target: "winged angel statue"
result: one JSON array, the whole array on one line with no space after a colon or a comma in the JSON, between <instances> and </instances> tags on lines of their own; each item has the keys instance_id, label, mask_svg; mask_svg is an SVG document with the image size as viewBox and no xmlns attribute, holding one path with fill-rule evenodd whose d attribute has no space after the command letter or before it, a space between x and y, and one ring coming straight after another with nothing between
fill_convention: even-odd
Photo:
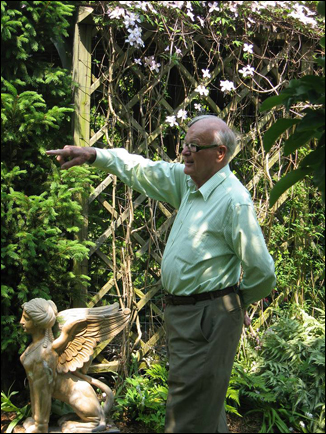
<instances>
[{"instance_id":1,"label":"winged angel statue","mask_svg":"<svg viewBox=\"0 0 326 434\"><path fill-rule=\"evenodd\" d=\"M21 361L26 371L29 383L32 412L32 417L26 419L23 426L27 433L47 433L51 409L51 399L55 398L70 405L78 417L79 421L70 420L64 422L61 427L62 432L78 432L83 433L103 431L106 429L106 418L113 404L113 392L107 385L98 380L86 375L91 362L94 350L98 343L113 337L119 333L128 323L130 316L130 309L119 309L118 302L108 306L93 308L77 308L65 310L58 313L54 301L36 298L22 305L23 311L21 321L24 331L32 335L32 342L21 356ZM93 386L103 391L107 395L103 408L100 404ZM57 323L61 335L54 340L52 328Z\"/></svg>"}]
</instances>

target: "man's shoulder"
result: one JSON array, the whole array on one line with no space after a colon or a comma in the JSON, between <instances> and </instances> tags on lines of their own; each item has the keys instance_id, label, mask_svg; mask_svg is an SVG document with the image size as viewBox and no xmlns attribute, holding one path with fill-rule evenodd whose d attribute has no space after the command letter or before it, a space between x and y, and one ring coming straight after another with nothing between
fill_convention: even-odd
<instances>
[{"instance_id":1,"label":"man's shoulder","mask_svg":"<svg viewBox=\"0 0 326 434\"><path fill-rule=\"evenodd\" d=\"M235 207L243 205L253 206L251 195L247 189L235 175L231 172L224 186L226 194L227 194L231 205Z\"/></svg>"}]
</instances>

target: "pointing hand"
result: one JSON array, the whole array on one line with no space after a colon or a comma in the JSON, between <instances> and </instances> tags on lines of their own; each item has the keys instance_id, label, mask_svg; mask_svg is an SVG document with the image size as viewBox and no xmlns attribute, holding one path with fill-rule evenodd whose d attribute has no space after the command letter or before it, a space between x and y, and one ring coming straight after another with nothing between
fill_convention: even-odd
<instances>
[{"instance_id":1,"label":"pointing hand","mask_svg":"<svg viewBox=\"0 0 326 434\"><path fill-rule=\"evenodd\" d=\"M81 165L85 163L90 163L90 164L94 162L96 158L96 151L93 147L89 147L66 146L62 149L52 150L46 151L46 155L56 155L56 158L60 165L62 169L68 169L74 166Z\"/></svg>"}]
</instances>

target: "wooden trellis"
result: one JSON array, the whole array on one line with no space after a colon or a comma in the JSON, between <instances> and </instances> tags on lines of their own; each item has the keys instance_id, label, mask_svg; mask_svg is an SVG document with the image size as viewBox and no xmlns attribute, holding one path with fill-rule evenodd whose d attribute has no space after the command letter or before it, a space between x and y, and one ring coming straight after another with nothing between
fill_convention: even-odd
<instances>
[{"instance_id":1,"label":"wooden trellis","mask_svg":"<svg viewBox=\"0 0 326 434\"><path fill-rule=\"evenodd\" d=\"M74 144L78 146L96 146L104 136L109 147L114 145L109 133L113 123L118 122L120 130L128 137L126 147L133 153L148 153L148 150L157 151L163 160L172 161L163 145L163 134L166 127L161 119L153 130L144 125L132 115L132 110L137 106L161 85L162 77L168 76L175 67L181 79L189 89L194 89L199 83L184 63L173 64L168 62L162 67L159 76L155 75L149 80L138 66L133 63L133 52L130 48L129 58L109 31L102 37L107 40L111 48L112 59L108 59L106 69L102 69L99 76L94 76L92 68L92 42L97 30L92 19L93 7L80 7L75 32L73 71L73 80L77 85L74 92L75 111L74 124ZM111 188L115 188L117 181L114 176L107 175L83 204L85 222L79 237L83 240L87 239L88 211L97 200L110 216L111 222L106 229L95 241L96 246L90 249L90 256L97 255L106 267L114 273L87 304L92 307L100 302L110 291L119 296L122 304L124 298L119 292L118 283L123 281L124 285L132 291L135 302L131 307L135 310L133 320L137 323L138 335L134 338L143 357L164 336L162 307L152 300L162 291L159 268L161 256L158 248L151 248L156 244L163 244L169 230L177 213L163 203L151 204L151 210L155 209L156 216L164 217L164 222L147 233L147 238L139 231L130 229L134 213L140 207L149 202L144 195L129 192L129 203L120 213L113 204L106 200L104 193ZM147 292L133 285L130 270L118 269L113 257L102 249L109 242L122 225L126 225L130 240L135 246L134 260L146 255L158 265L155 269L149 266L149 271L154 281ZM225 107L220 107L211 96L203 97L211 112L232 124L238 108L246 98L252 101L253 107L258 105L257 95L251 92L250 87L245 87L239 94L234 96ZM140 91L123 105L118 95L113 95L112 84L115 72L120 68L126 68L140 84ZM111 112L105 123L96 131L91 131L90 120L92 95L102 89L108 93L108 104ZM240 153L252 143L266 127L273 117L273 113L265 113L256 117L250 132L243 136L235 155ZM277 148L269 155L263 155L263 163L255 172L254 176L247 185L248 190L254 193L256 184L264 177L268 178L270 169L279 161L280 153ZM156 108L169 115L175 114L180 109L186 108L199 95L194 91L190 91L177 107L172 107L166 96L162 94L155 100ZM144 308L149 307L162 322L143 339L137 318ZM284 54L281 50L274 59L262 59L263 66L260 71L261 75L274 74L277 83L278 66ZM98 371L116 370L119 362L108 362L100 353L109 342L104 342L97 350L96 354L103 362L99 365L95 365L89 370ZM288 194L284 194L270 212L265 208L258 211L258 216L263 222L268 212L274 213L285 200ZM206 85L212 83L221 72L220 58L216 58L216 64ZM209 42L200 35L195 35L193 41L209 51ZM87 274L87 261L75 264L75 274ZM145 42L153 39L153 32L149 29L142 38ZM136 145L132 139L137 136ZM225 59L226 66L229 59Z\"/></svg>"}]
</instances>

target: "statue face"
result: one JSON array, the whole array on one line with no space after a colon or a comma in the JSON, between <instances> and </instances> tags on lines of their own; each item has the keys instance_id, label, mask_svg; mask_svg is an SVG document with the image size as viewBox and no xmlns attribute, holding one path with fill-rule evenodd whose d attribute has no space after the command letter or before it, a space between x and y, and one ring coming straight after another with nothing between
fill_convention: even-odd
<instances>
[{"instance_id":1,"label":"statue face","mask_svg":"<svg viewBox=\"0 0 326 434\"><path fill-rule=\"evenodd\" d=\"M31 334L37 330L37 328L34 323L33 321L27 313L26 313L24 309L23 312L20 322L21 326L22 324L23 329L26 333Z\"/></svg>"}]
</instances>

